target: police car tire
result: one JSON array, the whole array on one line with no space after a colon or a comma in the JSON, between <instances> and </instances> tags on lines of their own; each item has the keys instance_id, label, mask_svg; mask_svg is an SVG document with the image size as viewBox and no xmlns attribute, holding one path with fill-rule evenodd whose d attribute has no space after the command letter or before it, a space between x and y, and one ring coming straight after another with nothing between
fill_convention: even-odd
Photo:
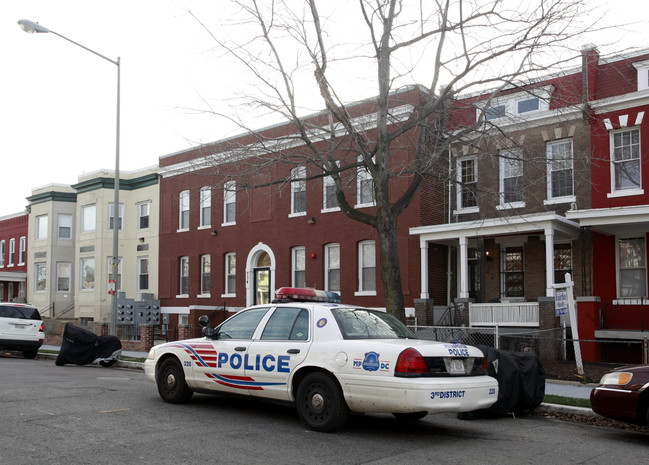
<instances>
[{"instance_id":1,"label":"police car tire","mask_svg":"<svg viewBox=\"0 0 649 465\"><path fill-rule=\"evenodd\" d=\"M157 381L158 391L162 399L167 402L175 404L186 403L191 399L193 392L189 388L185 380L184 372L179 362L174 358L169 358L163 361L158 371Z\"/></svg>"},{"instance_id":2,"label":"police car tire","mask_svg":"<svg viewBox=\"0 0 649 465\"><path fill-rule=\"evenodd\" d=\"M315 431L327 432L339 429L346 423L349 415L349 410L345 402L339 386L334 378L326 373L316 372L308 374L300 383L297 392L296 405L300 418L309 428Z\"/></svg>"},{"instance_id":3,"label":"police car tire","mask_svg":"<svg viewBox=\"0 0 649 465\"><path fill-rule=\"evenodd\" d=\"M392 415L399 420L409 422L413 421L417 421L427 416L428 412L426 411L420 411L420 412L398 413L393 413Z\"/></svg>"}]
</instances>

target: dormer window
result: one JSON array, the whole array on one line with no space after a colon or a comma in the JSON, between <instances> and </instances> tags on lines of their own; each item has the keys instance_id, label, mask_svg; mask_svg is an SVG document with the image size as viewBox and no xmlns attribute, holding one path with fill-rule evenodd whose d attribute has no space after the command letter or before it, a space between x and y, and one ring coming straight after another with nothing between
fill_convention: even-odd
<instances>
[{"instance_id":1,"label":"dormer window","mask_svg":"<svg viewBox=\"0 0 649 465\"><path fill-rule=\"evenodd\" d=\"M494 98L489 103L487 107L487 101L477 102L476 118L482 117L487 121L494 121L505 117L516 118L520 118L538 112L549 110L549 100L554 87L550 85L526 91Z\"/></svg>"},{"instance_id":2,"label":"dormer window","mask_svg":"<svg viewBox=\"0 0 649 465\"><path fill-rule=\"evenodd\" d=\"M637 72L637 89L638 91L646 89L649 89L649 60L632 63Z\"/></svg>"}]
</instances>

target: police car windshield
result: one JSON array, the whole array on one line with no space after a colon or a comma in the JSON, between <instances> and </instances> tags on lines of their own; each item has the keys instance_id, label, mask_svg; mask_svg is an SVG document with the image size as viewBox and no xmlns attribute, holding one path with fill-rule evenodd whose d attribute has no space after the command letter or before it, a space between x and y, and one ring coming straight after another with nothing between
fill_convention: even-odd
<instances>
[{"instance_id":1,"label":"police car windshield","mask_svg":"<svg viewBox=\"0 0 649 465\"><path fill-rule=\"evenodd\" d=\"M365 309L353 308L337 308L331 310L337 322L344 339L399 339L404 338L415 339L416 337L404 324L390 314L383 312Z\"/></svg>"}]
</instances>

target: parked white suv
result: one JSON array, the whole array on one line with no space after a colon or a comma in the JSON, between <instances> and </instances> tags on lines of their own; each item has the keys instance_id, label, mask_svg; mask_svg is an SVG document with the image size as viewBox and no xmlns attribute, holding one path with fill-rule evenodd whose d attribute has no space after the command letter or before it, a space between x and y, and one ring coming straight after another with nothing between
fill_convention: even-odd
<instances>
[{"instance_id":1,"label":"parked white suv","mask_svg":"<svg viewBox=\"0 0 649 465\"><path fill-rule=\"evenodd\" d=\"M0 349L16 351L21 351L25 358L35 358L40 347L43 343L44 339L44 333L43 322L37 308L31 305L15 303L0 302Z\"/></svg>"}]
</instances>

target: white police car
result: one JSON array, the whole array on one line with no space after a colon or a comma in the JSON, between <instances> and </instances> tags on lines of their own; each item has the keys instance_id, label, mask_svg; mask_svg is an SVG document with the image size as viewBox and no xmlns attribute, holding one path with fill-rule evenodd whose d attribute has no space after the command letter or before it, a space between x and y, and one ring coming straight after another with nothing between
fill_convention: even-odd
<instances>
[{"instance_id":1,"label":"white police car","mask_svg":"<svg viewBox=\"0 0 649 465\"><path fill-rule=\"evenodd\" d=\"M336 294L308 289L280 288L275 303L255 306L242 310L215 328L204 327L204 338L167 343L152 348L144 365L146 378L157 384L159 395L169 403L186 403L194 392L242 394L295 404L300 417L309 428L319 431L332 431L344 425L350 412L365 413L391 413L399 419L417 420L429 413L463 412L486 408L497 402L498 382L487 375L484 355L479 349L461 344L448 344L417 339L409 329L394 317L384 312L340 304ZM207 316L200 323L206 326Z\"/></svg>"}]
</instances>

